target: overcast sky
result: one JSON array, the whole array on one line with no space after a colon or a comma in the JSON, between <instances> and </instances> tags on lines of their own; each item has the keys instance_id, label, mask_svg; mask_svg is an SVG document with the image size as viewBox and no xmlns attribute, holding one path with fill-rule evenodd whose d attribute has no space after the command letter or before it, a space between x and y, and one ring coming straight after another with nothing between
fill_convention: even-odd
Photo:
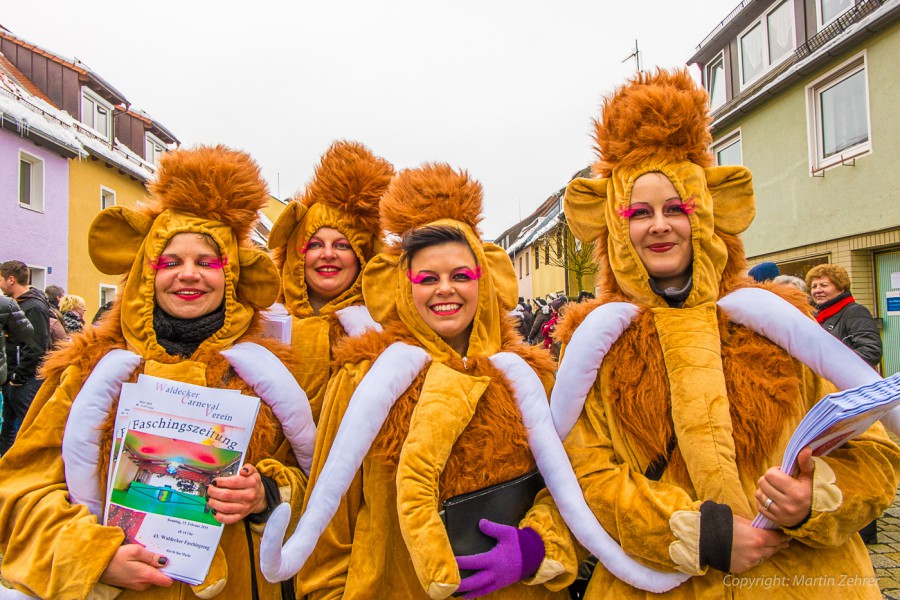
<instances>
[{"instance_id":1,"label":"overcast sky","mask_svg":"<svg viewBox=\"0 0 900 600\"><path fill-rule=\"evenodd\" d=\"M324 149L336 138L360 141L402 169L428 161L444 161L469 171L485 188L484 236L493 238L528 214L592 160L590 119L598 115L601 98L635 71L634 60L623 62L638 39L644 68L682 66L703 39L734 7L738 0L625 0L620 2L575 0L464 0L304 1L157 0L138 3L33 0L5 4L0 23L17 35L58 54L79 59L170 130L185 144L222 143L249 151L261 165L273 194L286 199L304 186Z\"/></svg>"}]
</instances>

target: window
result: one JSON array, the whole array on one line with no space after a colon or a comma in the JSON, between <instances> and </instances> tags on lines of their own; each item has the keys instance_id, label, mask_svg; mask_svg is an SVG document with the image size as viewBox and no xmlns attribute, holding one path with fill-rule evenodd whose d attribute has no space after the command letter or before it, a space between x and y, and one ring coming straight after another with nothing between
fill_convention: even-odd
<instances>
[{"instance_id":1,"label":"window","mask_svg":"<svg viewBox=\"0 0 900 600\"><path fill-rule=\"evenodd\" d=\"M545 265L549 265L550 252L550 243L549 238L546 238L544 244L544 263Z\"/></svg>"},{"instance_id":2,"label":"window","mask_svg":"<svg viewBox=\"0 0 900 600\"><path fill-rule=\"evenodd\" d=\"M707 84L710 101L710 108L715 109L726 102L724 56L721 52L716 59L707 65Z\"/></svg>"},{"instance_id":3,"label":"window","mask_svg":"<svg viewBox=\"0 0 900 600\"><path fill-rule=\"evenodd\" d=\"M871 137L868 104L866 57L864 53L851 59L807 87L807 107L809 122L809 138L811 171L815 172L841 163L846 160L871 151Z\"/></svg>"},{"instance_id":4,"label":"window","mask_svg":"<svg viewBox=\"0 0 900 600\"><path fill-rule=\"evenodd\" d=\"M82 88L82 113L81 122L94 130L107 140L111 140L111 124L112 106L103 100L98 96L86 88Z\"/></svg>"},{"instance_id":5,"label":"window","mask_svg":"<svg viewBox=\"0 0 900 600\"><path fill-rule=\"evenodd\" d=\"M770 68L789 56L795 45L793 3L789 0L783 0L754 23L738 37L741 85L745 86L757 79Z\"/></svg>"},{"instance_id":6,"label":"window","mask_svg":"<svg viewBox=\"0 0 900 600\"><path fill-rule=\"evenodd\" d=\"M44 165L43 160L24 151L19 151L19 169L18 200L20 206L42 212L44 208Z\"/></svg>"},{"instance_id":7,"label":"window","mask_svg":"<svg viewBox=\"0 0 900 600\"><path fill-rule=\"evenodd\" d=\"M525 257L525 274L528 275L530 274L530 256L529 252L526 252Z\"/></svg>"},{"instance_id":8,"label":"window","mask_svg":"<svg viewBox=\"0 0 900 600\"><path fill-rule=\"evenodd\" d=\"M741 134L739 130L728 134L713 144L712 149L716 159L717 166L732 165L743 165L742 154Z\"/></svg>"},{"instance_id":9,"label":"window","mask_svg":"<svg viewBox=\"0 0 900 600\"><path fill-rule=\"evenodd\" d=\"M855 0L817 0L816 4L817 14L817 23L820 30L855 4Z\"/></svg>"},{"instance_id":10,"label":"window","mask_svg":"<svg viewBox=\"0 0 900 600\"><path fill-rule=\"evenodd\" d=\"M28 265L29 273L29 284L37 289L44 290L46 285L47 268L39 267Z\"/></svg>"},{"instance_id":11,"label":"window","mask_svg":"<svg viewBox=\"0 0 900 600\"><path fill-rule=\"evenodd\" d=\"M101 210L111 207L116 205L116 193L112 190L101 185L100 198L100 206Z\"/></svg>"},{"instance_id":12,"label":"window","mask_svg":"<svg viewBox=\"0 0 900 600\"><path fill-rule=\"evenodd\" d=\"M162 155L166 150L166 146L159 138L148 132L145 137L145 161L157 166Z\"/></svg>"},{"instance_id":13,"label":"window","mask_svg":"<svg viewBox=\"0 0 900 600\"><path fill-rule=\"evenodd\" d=\"M101 307L105 305L109 302L114 300L116 296L117 289L115 286L102 284L100 286L99 298Z\"/></svg>"},{"instance_id":14,"label":"window","mask_svg":"<svg viewBox=\"0 0 900 600\"><path fill-rule=\"evenodd\" d=\"M540 246L536 244L534 248L534 269L536 270L539 268L540 264Z\"/></svg>"},{"instance_id":15,"label":"window","mask_svg":"<svg viewBox=\"0 0 900 600\"><path fill-rule=\"evenodd\" d=\"M518 274L520 280L522 277L523 269L522 258L520 255L518 262Z\"/></svg>"}]
</instances>

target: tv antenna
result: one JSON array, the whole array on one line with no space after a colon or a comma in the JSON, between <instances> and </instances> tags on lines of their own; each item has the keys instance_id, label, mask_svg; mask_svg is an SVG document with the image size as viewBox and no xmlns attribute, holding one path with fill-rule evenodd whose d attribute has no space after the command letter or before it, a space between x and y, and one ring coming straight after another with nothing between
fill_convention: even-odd
<instances>
[{"instance_id":1,"label":"tv antenna","mask_svg":"<svg viewBox=\"0 0 900 600\"><path fill-rule=\"evenodd\" d=\"M632 52L624 59L620 62L624 63L634 58L636 65L636 70L639 74L642 71L641 66L641 53L638 44L638 40L636 39L634 44L634 48Z\"/></svg>"}]
</instances>

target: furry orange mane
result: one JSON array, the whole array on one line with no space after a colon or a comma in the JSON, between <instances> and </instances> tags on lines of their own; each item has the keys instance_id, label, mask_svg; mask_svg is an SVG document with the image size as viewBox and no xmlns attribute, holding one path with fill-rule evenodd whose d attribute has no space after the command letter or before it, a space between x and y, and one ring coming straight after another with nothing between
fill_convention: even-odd
<instances>
[{"instance_id":1,"label":"furry orange mane","mask_svg":"<svg viewBox=\"0 0 900 600\"><path fill-rule=\"evenodd\" d=\"M619 88L604 101L601 111L601 120L594 120L597 161L593 167L594 174L601 176L609 176L613 168L619 166L635 166L649 161L658 162L689 161L704 167L712 166L713 161L708 149L712 141L709 131L708 98L706 91L696 85L686 69L671 71L659 69L650 73L640 73Z\"/></svg>"},{"instance_id":2,"label":"furry orange mane","mask_svg":"<svg viewBox=\"0 0 900 600\"><path fill-rule=\"evenodd\" d=\"M444 218L460 221L470 226L477 236L481 236L478 226L482 218L483 193L481 184L471 179L466 171L458 171L443 163L429 163L420 168L403 170L395 177L381 202L381 226L388 233L400 236L410 230Z\"/></svg>"},{"instance_id":3,"label":"furry orange mane","mask_svg":"<svg viewBox=\"0 0 900 600\"><path fill-rule=\"evenodd\" d=\"M246 153L218 145L214 146L201 146L190 151L180 150L165 153L160 162L158 174L148 187L153 199L143 208L152 218L167 209L201 216L221 222L233 230L238 240L245 240L257 217L257 211L265 207L271 197L256 162Z\"/></svg>"},{"instance_id":4,"label":"furry orange mane","mask_svg":"<svg viewBox=\"0 0 900 600\"><path fill-rule=\"evenodd\" d=\"M379 226L379 201L386 190L394 174L393 166L387 161L376 156L365 146L359 143L347 141L337 141L326 151L305 191L296 200L307 206L317 202L331 206L343 212L362 229L370 231L377 231Z\"/></svg>"}]
</instances>

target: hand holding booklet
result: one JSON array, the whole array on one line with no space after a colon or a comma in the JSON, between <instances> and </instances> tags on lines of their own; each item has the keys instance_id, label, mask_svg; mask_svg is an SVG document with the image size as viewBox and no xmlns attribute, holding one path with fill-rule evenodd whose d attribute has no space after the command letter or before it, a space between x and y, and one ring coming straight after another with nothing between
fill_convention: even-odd
<instances>
[{"instance_id":1,"label":"hand holding booklet","mask_svg":"<svg viewBox=\"0 0 900 600\"><path fill-rule=\"evenodd\" d=\"M136 382L123 384L116 421L109 475L104 525L120 527L126 534L125 544L135 543L168 558L169 562L161 571L174 579L193 585L202 583L208 572L222 533L222 524L216 521L207 505L206 491L215 478L235 475L240 471L259 408L259 399L243 395L238 391L204 387L143 375Z\"/></svg>"},{"instance_id":2,"label":"hand holding booklet","mask_svg":"<svg viewBox=\"0 0 900 600\"><path fill-rule=\"evenodd\" d=\"M827 395L813 406L798 426L785 449L781 469L784 473L795 474L797 456L804 447L810 446L815 456L823 456L864 432L900 404L900 373L873 383ZM762 515L757 515L752 524L757 528L774 529L778 526Z\"/></svg>"}]
</instances>

